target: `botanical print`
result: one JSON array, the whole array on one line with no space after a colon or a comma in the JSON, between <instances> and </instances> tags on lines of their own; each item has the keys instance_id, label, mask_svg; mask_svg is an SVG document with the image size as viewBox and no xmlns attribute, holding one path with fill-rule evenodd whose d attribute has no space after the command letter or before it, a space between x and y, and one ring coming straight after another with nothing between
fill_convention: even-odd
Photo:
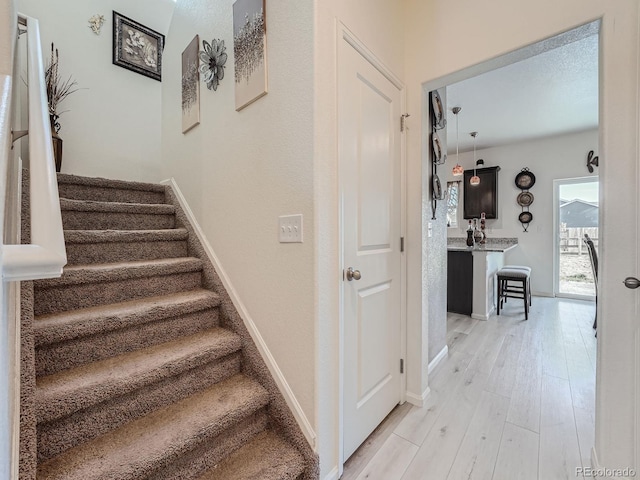
<instances>
[{"instance_id":1,"label":"botanical print","mask_svg":"<svg viewBox=\"0 0 640 480\"><path fill-rule=\"evenodd\" d=\"M267 93L266 43L265 5L264 0L237 0L233 6L234 38L235 84L236 110L239 110Z\"/></svg>"},{"instance_id":2,"label":"botanical print","mask_svg":"<svg viewBox=\"0 0 640 480\"><path fill-rule=\"evenodd\" d=\"M131 28L126 28L126 32L128 36L123 36L123 59L134 64L151 69L157 69L157 41L142 33Z\"/></svg>"},{"instance_id":3,"label":"botanical print","mask_svg":"<svg viewBox=\"0 0 640 480\"><path fill-rule=\"evenodd\" d=\"M113 44L113 63L122 67L161 81L162 53L164 45L164 35L154 31L114 11L113 16L114 33Z\"/></svg>"},{"instance_id":4,"label":"botanical print","mask_svg":"<svg viewBox=\"0 0 640 480\"><path fill-rule=\"evenodd\" d=\"M199 124L199 85L198 62L198 54L199 38L197 34L182 53L182 77L181 81L182 95L182 132L185 133L192 128Z\"/></svg>"}]
</instances>

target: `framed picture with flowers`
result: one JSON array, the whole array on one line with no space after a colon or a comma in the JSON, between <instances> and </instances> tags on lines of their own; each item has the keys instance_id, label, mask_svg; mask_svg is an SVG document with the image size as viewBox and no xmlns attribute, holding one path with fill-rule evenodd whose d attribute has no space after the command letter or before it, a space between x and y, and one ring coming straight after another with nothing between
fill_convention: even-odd
<instances>
[{"instance_id":1,"label":"framed picture with flowers","mask_svg":"<svg viewBox=\"0 0 640 480\"><path fill-rule=\"evenodd\" d=\"M152 78L161 82L162 64L162 55L165 39L164 35L149 28L113 10L113 64Z\"/></svg>"}]
</instances>

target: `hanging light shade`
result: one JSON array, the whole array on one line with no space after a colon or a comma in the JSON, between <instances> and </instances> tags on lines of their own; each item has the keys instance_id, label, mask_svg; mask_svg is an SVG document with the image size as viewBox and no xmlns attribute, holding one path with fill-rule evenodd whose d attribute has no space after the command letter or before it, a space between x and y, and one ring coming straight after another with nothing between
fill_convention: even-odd
<instances>
[{"instance_id":1,"label":"hanging light shade","mask_svg":"<svg viewBox=\"0 0 640 480\"><path fill-rule=\"evenodd\" d=\"M480 179L477 175L476 169L477 165L476 158L476 138L478 134L478 132L471 132L470 134L474 139L474 174L471 178L470 181L470 185L475 186L479 185L480 183Z\"/></svg>"},{"instance_id":2,"label":"hanging light shade","mask_svg":"<svg viewBox=\"0 0 640 480\"><path fill-rule=\"evenodd\" d=\"M456 117L456 164L453 168L452 172L454 176L459 176L463 175L464 171L463 167L458 163L459 153L459 132L458 115L462 108L457 106L452 109L453 112Z\"/></svg>"}]
</instances>

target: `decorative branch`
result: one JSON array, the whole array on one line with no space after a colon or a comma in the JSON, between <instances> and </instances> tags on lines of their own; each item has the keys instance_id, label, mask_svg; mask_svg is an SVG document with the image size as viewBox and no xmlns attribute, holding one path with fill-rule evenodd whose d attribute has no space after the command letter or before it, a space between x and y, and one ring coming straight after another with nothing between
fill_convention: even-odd
<instances>
[{"instance_id":1,"label":"decorative branch","mask_svg":"<svg viewBox=\"0 0 640 480\"><path fill-rule=\"evenodd\" d=\"M62 80L59 73L59 53L52 41L51 48L51 58L45 70L45 83L49 109L49 113L54 130L57 134L61 127L58 121L59 116L65 111L58 111L60 103L68 96L78 90L76 87L77 83L71 76L67 80Z\"/></svg>"}]
</instances>

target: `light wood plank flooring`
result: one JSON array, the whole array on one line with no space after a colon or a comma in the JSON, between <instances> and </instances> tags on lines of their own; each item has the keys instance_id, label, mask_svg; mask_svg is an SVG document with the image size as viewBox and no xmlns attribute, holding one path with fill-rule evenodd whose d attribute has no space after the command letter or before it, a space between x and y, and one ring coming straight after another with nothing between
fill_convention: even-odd
<instances>
[{"instance_id":1,"label":"light wood plank flooring","mask_svg":"<svg viewBox=\"0 0 640 480\"><path fill-rule=\"evenodd\" d=\"M594 434L596 341L592 327L595 303L572 300L535 297L528 321L524 320L522 303L511 299L499 316L492 316L487 322L449 313L447 339L449 354L430 376L431 395L422 409L406 404L397 407L345 464L342 480L468 480L549 480L577 478L576 467L589 467Z\"/></svg>"}]
</instances>

